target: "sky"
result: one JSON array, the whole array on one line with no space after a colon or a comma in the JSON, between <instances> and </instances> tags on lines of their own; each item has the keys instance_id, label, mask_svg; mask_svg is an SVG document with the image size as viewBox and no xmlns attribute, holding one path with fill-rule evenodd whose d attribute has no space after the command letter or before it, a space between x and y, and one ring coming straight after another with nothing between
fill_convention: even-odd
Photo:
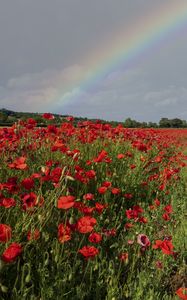
<instances>
[{"instance_id":1,"label":"sky","mask_svg":"<svg viewBox=\"0 0 187 300\"><path fill-rule=\"evenodd\" d=\"M101 64L114 47L117 37L123 39L123 45L130 38L126 35L119 33L138 29L138 20L143 20L152 15L154 11L162 12L162 5L168 5L168 13L170 5L186 1L185 0L67 0L0 0L0 108L5 108L17 111L46 112L65 114L83 117L122 121L129 117L141 121L153 121L158 122L162 117L187 119L187 23L176 30L172 31L156 44L128 61L128 64L114 65L103 77L96 76L96 80L90 80L89 85L84 84L89 76L94 75L95 65ZM100 52L103 56L99 62Z\"/></svg>"}]
</instances>

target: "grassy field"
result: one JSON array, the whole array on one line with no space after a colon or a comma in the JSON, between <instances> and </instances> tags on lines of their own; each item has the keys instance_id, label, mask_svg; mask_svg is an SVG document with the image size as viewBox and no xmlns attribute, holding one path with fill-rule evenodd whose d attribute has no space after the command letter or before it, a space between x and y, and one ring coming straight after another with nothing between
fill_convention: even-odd
<instances>
[{"instance_id":1,"label":"grassy field","mask_svg":"<svg viewBox=\"0 0 187 300\"><path fill-rule=\"evenodd\" d=\"M46 128L36 128L34 122L29 121L19 126L0 130L0 201L1 205L0 244L1 299L27 299L38 300L69 299L148 300L163 299L167 300L186 299L186 263L187 259L186 246L186 202L187 198L186 187L186 160L187 130L135 129L126 129L121 126L113 128L108 124L94 124L88 121L80 123L76 128L70 119L57 129L52 123Z\"/></svg>"}]
</instances>

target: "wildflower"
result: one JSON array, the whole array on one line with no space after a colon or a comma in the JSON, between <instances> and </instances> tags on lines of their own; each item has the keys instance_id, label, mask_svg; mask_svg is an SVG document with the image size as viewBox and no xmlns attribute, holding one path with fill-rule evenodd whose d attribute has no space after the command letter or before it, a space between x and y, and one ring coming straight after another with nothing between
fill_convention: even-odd
<instances>
[{"instance_id":1,"label":"wildflower","mask_svg":"<svg viewBox=\"0 0 187 300\"><path fill-rule=\"evenodd\" d=\"M22 206L24 210L26 210L35 206L36 206L37 202L37 195L35 193L31 192L31 193L25 195L21 197L23 203Z\"/></svg>"},{"instance_id":2,"label":"wildflower","mask_svg":"<svg viewBox=\"0 0 187 300\"><path fill-rule=\"evenodd\" d=\"M13 244L10 244L8 248L3 252L2 256L2 260L5 262L10 263L14 261L15 261L16 258L21 255L22 251L22 246L20 244L16 243L11 243Z\"/></svg>"},{"instance_id":3,"label":"wildflower","mask_svg":"<svg viewBox=\"0 0 187 300\"><path fill-rule=\"evenodd\" d=\"M34 186L34 180L31 178L26 178L24 179L23 179L21 183L24 188L28 190L32 189Z\"/></svg>"},{"instance_id":4,"label":"wildflower","mask_svg":"<svg viewBox=\"0 0 187 300\"><path fill-rule=\"evenodd\" d=\"M85 246L77 252L81 253L86 259L87 259L95 257L99 252L99 250L93 246Z\"/></svg>"},{"instance_id":5,"label":"wildflower","mask_svg":"<svg viewBox=\"0 0 187 300\"><path fill-rule=\"evenodd\" d=\"M9 168L13 169L24 170L27 168L27 164L25 163L26 159L26 157L20 157L16 159L15 158L14 162L8 165L9 167Z\"/></svg>"},{"instance_id":6,"label":"wildflower","mask_svg":"<svg viewBox=\"0 0 187 300\"><path fill-rule=\"evenodd\" d=\"M102 236L98 233L93 232L93 233L90 234L88 240L93 243L100 243L102 239Z\"/></svg>"},{"instance_id":7,"label":"wildflower","mask_svg":"<svg viewBox=\"0 0 187 300\"><path fill-rule=\"evenodd\" d=\"M63 243L69 241L71 238L71 229L67 224L65 227L65 225L61 223L61 224L58 225L58 239L60 243Z\"/></svg>"},{"instance_id":8,"label":"wildflower","mask_svg":"<svg viewBox=\"0 0 187 300\"><path fill-rule=\"evenodd\" d=\"M149 246L150 246L150 240L148 238L145 234L139 234L137 238L137 243L143 247L146 248Z\"/></svg>"},{"instance_id":9,"label":"wildflower","mask_svg":"<svg viewBox=\"0 0 187 300\"><path fill-rule=\"evenodd\" d=\"M16 205L16 201L12 198L2 198L4 199L0 200L0 206L2 206L6 208L14 207Z\"/></svg>"},{"instance_id":10,"label":"wildflower","mask_svg":"<svg viewBox=\"0 0 187 300\"><path fill-rule=\"evenodd\" d=\"M172 255L173 253L173 246L171 241L169 240L170 241L166 240L162 241L160 240L156 240L154 246L153 244L153 249L161 249L164 254L168 255Z\"/></svg>"},{"instance_id":11,"label":"wildflower","mask_svg":"<svg viewBox=\"0 0 187 300\"><path fill-rule=\"evenodd\" d=\"M53 120L54 118L54 116L50 113L45 113L41 116L45 119L48 120Z\"/></svg>"},{"instance_id":12,"label":"wildflower","mask_svg":"<svg viewBox=\"0 0 187 300\"><path fill-rule=\"evenodd\" d=\"M125 253L121 253L119 256L119 259L122 261L127 262L128 260L128 253L127 252L123 252Z\"/></svg>"},{"instance_id":13,"label":"wildflower","mask_svg":"<svg viewBox=\"0 0 187 300\"><path fill-rule=\"evenodd\" d=\"M176 292L177 295L180 299L187 300L187 288L183 287L180 287Z\"/></svg>"},{"instance_id":14,"label":"wildflower","mask_svg":"<svg viewBox=\"0 0 187 300\"><path fill-rule=\"evenodd\" d=\"M60 209L68 209L74 206L75 202L74 203L75 198L76 197L72 196L68 195L70 196L61 196L58 200L57 207Z\"/></svg>"},{"instance_id":15,"label":"wildflower","mask_svg":"<svg viewBox=\"0 0 187 300\"><path fill-rule=\"evenodd\" d=\"M40 237L40 231L37 229L35 229L35 230L31 232L30 230L27 235L27 239L28 241L33 240L38 240Z\"/></svg>"},{"instance_id":16,"label":"wildflower","mask_svg":"<svg viewBox=\"0 0 187 300\"><path fill-rule=\"evenodd\" d=\"M84 195L83 198L85 200L93 200L94 199L94 195L92 193L88 193Z\"/></svg>"},{"instance_id":17,"label":"wildflower","mask_svg":"<svg viewBox=\"0 0 187 300\"><path fill-rule=\"evenodd\" d=\"M116 195L120 193L122 191L118 188L112 188L111 193L114 195Z\"/></svg>"},{"instance_id":18,"label":"wildflower","mask_svg":"<svg viewBox=\"0 0 187 300\"><path fill-rule=\"evenodd\" d=\"M5 224L0 224L0 242L5 242L5 243L9 241L11 238L12 234L12 230L10 226Z\"/></svg>"},{"instance_id":19,"label":"wildflower","mask_svg":"<svg viewBox=\"0 0 187 300\"><path fill-rule=\"evenodd\" d=\"M77 228L80 233L87 233L92 231L97 222L96 219L90 216L83 216L85 217L82 217L78 220L77 224Z\"/></svg>"},{"instance_id":20,"label":"wildflower","mask_svg":"<svg viewBox=\"0 0 187 300\"><path fill-rule=\"evenodd\" d=\"M125 156L125 155L121 153L117 155L118 160L119 159L123 159Z\"/></svg>"},{"instance_id":21,"label":"wildflower","mask_svg":"<svg viewBox=\"0 0 187 300\"><path fill-rule=\"evenodd\" d=\"M97 189L99 194L105 194L107 190L107 187L101 186L103 187L100 187Z\"/></svg>"}]
</instances>

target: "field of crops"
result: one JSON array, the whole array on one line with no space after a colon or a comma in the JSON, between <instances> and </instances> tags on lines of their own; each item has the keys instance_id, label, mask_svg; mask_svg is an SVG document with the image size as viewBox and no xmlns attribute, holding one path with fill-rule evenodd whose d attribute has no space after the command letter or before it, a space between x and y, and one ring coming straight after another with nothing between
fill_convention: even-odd
<instances>
[{"instance_id":1,"label":"field of crops","mask_svg":"<svg viewBox=\"0 0 187 300\"><path fill-rule=\"evenodd\" d=\"M128 129L120 126L113 128L108 124L85 122L73 126L73 118L69 118L58 128L53 125L53 115L43 114L50 124L45 128L37 128L34 120L29 119L10 128L0 128L0 208L1 212L0 229L0 291L0 299L25 300L87 299L128 300L187 299L187 288L185 268L187 259L185 235L186 217L185 213L187 196L186 189L186 162L187 130L141 129Z\"/></svg>"}]
</instances>

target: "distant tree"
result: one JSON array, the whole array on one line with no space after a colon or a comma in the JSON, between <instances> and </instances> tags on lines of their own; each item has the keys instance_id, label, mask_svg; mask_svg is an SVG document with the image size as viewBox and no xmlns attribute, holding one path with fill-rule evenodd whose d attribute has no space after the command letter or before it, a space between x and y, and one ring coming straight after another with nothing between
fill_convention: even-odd
<instances>
[{"instance_id":1,"label":"distant tree","mask_svg":"<svg viewBox=\"0 0 187 300\"><path fill-rule=\"evenodd\" d=\"M147 122L142 122L141 125L142 128L147 128L148 126Z\"/></svg>"},{"instance_id":2,"label":"distant tree","mask_svg":"<svg viewBox=\"0 0 187 300\"><path fill-rule=\"evenodd\" d=\"M170 120L171 124L171 127L175 128L179 128L183 127L183 121L182 120L178 118L175 118Z\"/></svg>"},{"instance_id":3,"label":"distant tree","mask_svg":"<svg viewBox=\"0 0 187 300\"><path fill-rule=\"evenodd\" d=\"M6 113L0 112L0 122L4 122L3 123L7 121L8 117L8 115Z\"/></svg>"},{"instance_id":4,"label":"distant tree","mask_svg":"<svg viewBox=\"0 0 187 300\"><path fill-rule=\"evenodd\" d=\"M171 127L171 120L170 120L167 118L161 118L161 120L159 122L159 127L163 128L167 128Z\"/></svg>"},{"instance_id":5,"label":"distant tree","mask_svg":"<svg viewBox=\"0 0 187 300\"><path fill-rule=\"evenodd\" d=\"M183 128L187 128L187 121L186 120L182 120L182 126Z\"/></svg>"},{"instance_id":6,"label":"distant tree","mask_svg":"<svg viewBox=\"0 0 187 300\"><path fill-rule=\"evenodd\" d=\"M137 123L136 121L131 119L132 118L127 118L124 123L124 127L129 128L136 128L138 124Z\"/></svg>"},{"instance_id":7,"label":"distant tree","mask_svg":"<svg viewBox=\"0 0 187 300\"><path fill-rule=\"evenodd\" d=\"M158 124L154 122L148 122L148 127L151 128L157 128L158 126Z\"/></svg>"}]
</instances>

